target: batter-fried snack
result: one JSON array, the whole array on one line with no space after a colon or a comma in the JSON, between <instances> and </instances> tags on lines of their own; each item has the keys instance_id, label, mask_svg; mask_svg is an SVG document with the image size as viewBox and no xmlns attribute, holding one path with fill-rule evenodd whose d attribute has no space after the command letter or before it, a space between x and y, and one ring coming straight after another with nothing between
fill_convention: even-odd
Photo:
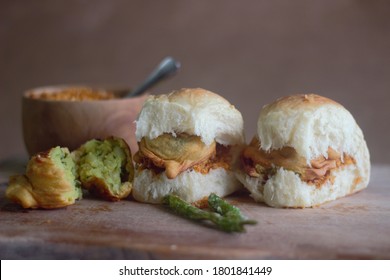
<instances>
[{"instance_id":1,"label":"batter-fried snack","mask_svg":"<svg viewBox=\"0 0 390 280\"><path fill-rule=\"evenodd\" d=\"M6 191L6 197L10 200L21 205L24 208L44 208L46 209L59 208L74 204L76 199L82 199L82 191L76 179L76 167L68 148L55 147L45 152L39 153L31 158L27 166L26 175L20 175L10 176L9 185Z\"/></svg>"},{"instance_id":2,"label":"batter-fried snack","mask_svg":"<svg viewBox=\"0 0 390 280\"><path fill-rule=\"evenodd\" d=\"M83 187L95 195L111 201L117 201L127 197L131 192L134 175L134 169L130 149L125 141L120 138L113 137L103 140L91 140L87 142L71 154L77 163L78 177Z\"/></svg>"}]
</instances>

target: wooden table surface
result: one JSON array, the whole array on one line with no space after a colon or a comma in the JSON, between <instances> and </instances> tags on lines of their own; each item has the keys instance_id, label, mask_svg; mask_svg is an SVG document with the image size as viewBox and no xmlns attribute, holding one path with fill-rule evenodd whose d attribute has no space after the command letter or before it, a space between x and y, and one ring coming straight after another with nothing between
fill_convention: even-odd
<instances>
[{"instance_id":1,"label":"wooden table surface","mask_svg":"<svg viewBox=\"0 0 390 280\"><path fill-rule=\"evenodd\" d=\"M246 216L257 220L258 224L254 226L247 226L247 232L239 234L228 234L176 216L162 206L143 204L130 200L118 202L108 202L88 197L67 208L55 210L24 210L4 199L5 182L0 187L0 259L7 259L390 259L390 166L373 166L370 186L360 193L311 209L276 209L255 203L246 195L231 196L228 200L238 206Z\"/></svg>"}]
</instances>

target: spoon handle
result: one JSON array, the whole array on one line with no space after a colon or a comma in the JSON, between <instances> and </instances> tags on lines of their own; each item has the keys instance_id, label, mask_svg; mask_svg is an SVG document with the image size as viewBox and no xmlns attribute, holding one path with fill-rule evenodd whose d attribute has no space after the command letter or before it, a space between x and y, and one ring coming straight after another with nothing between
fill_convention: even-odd
<instances>
[{"instance_id":1,"label":"spoon handle","mask_svg":"<svg viewBox=\"0 0 390 280\"><path fill-rule=\"evenodd\" d=\"M176 73L177 71L180 67L181 66L180 62L179 62L175 60L171 57L165 57L160 63L153 71L143 83L128 94L127 93L126 97L133 97L138 96L142 94L148 89L155 85L162 80Z\"/></svg>"}]
</instances>

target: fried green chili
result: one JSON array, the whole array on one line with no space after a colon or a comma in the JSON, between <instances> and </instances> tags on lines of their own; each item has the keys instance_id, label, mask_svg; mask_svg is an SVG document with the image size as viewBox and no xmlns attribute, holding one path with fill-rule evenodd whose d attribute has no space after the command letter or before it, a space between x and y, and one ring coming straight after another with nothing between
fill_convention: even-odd
<instances>
[{"instance_id":1,"label":"fried green chili","mask_svg":"<svg viewBox=\"0 0 390 280\"><path fill-rule=\"evenodd\" d=\"M211 211L202 210L186 202L177 196L172 194L168 195L164 198L164 204L168 205L174 212L184 217L194 220L201 220L199 221L207 220L213 223L219 229L228 232L241 232L245 231L244 225L249 224L256 224L256 221L246 219L241 213L238 207L231 205L227 202L216 195L212 193L208 198L208 204Z\"/></svg>"}]
</instances>

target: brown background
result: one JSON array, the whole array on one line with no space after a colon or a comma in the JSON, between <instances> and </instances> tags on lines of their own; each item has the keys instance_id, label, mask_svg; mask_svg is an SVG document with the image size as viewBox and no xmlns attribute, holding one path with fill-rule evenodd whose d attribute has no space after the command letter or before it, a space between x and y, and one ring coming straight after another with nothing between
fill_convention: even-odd
<instances>
[{"instance_id":1,"label":"brown background","mask_svg":"<svg viewBox=\"0 0 390 280\"><path fill-rule=\"evenodd\" d=\"M225 96L243 113L248 140L253 136L260 107L283 95L314 92L337 100L350 110L365 133L373 163L390 163L390 129L390 1L350 1L346 0L330 1L186 1L182 0L162 1L51 1L9 1L0 0L0 160L26 156L22 138L20 98L25 89L48 84L81 83L134 85L140 82L165 55L172 55L183 63L179 75L154 89L154 93L163 93L180 87L203 87Z\"/></svg>"}]
</instances>

